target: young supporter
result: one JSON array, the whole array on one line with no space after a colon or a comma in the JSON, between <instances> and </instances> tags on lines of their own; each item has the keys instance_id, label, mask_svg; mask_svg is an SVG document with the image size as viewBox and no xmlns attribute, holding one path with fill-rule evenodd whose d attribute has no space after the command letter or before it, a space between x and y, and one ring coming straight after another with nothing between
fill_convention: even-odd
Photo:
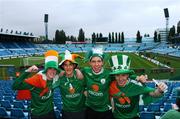
<instances>
[{"instance_id":1,"label":"young supporter","mask_svg":"<svg viewBox=\"0 0 180 119\"><path fill-rule=\"evenodd\" d=\"M30 107L31 119L52 119L56 118L55 115L54 111L53 98L53 80L57 78L60 71L58 68L58 52L53 50L50 50L45 53L45 68L34 75L30 77L27 77L33 72L37 72L38 68L35 66L33 66L27 69L20 77L15 80L12 86L13 89L16 90L27 90L27 92L30 92L31 103ZM20 94L17 96L21 96L18 98L22 99L21 97L25 96Z\"/></svg>"},{"instance_id":2,"label":"young supporter","mask_svg":"<svg viewBox=\"0 0 180 119\"><path fill-rule=\"evenodd\" d=\"M82 72L76 72L79 70L75 70L78 64L75 60L76 58L80 57L82 57L76 54L72 54L67 50L66 49L65 54L62 58L62 60L59 64L60 68L65 71L64 72L62 76L61 76L54 86L54 88L59 87L62 99L63 104L62 111L62 118L65 119L85 119L85 97L84 93L85 83L82 75L78 75Z\"/></svg>"},{"instance_id":3,"label":"young supporter","mask_svg":"<svg viewBox=\"0 0 180 119\"><path fill-rule=\"evenodd\" d=\"M131 79L130 76L130 75L134 74L134 70L130 70L131 59L126 55L123 55L119 54L117 55L113 55L109 60L109 62L111 66L112 71L111 71L110 75L112 75L114 79L111 83L110 86L110 91L109 89L110 96L112 100L114 109L113 114L114 118L117 119L140 119L139 114L139 101L142 99L144 102L144 104L147 104L151 102L157 101L163 94L163 93L167 87L165 83L160 83L156 89L151 88L146 86L144 86L136 81Z\"/></svg>"}]
</instances>

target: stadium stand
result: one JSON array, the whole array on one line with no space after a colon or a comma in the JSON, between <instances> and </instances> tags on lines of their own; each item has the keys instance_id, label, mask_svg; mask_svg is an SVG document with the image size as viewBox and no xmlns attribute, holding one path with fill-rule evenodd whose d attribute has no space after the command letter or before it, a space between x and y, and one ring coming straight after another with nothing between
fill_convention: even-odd
<instances>
[{"instance_id":1,"label":"stadium stand","mask_svg":"<svg viewBox=\"0 0 180 119\"><path fill-rule=\"evenodd\" d=\"M29 113L28 110L29 101L25 101L19 100L16 99L16 91L13 91L11 88L13 81L14 80L0 80L0 98L2 98L0 102L0 118L12 117L17 118L21 118L25 119L28 118ZM175 95L174 89L177 87L180 87L180 82L174 81L167 81L166 83L168 86L168 90L162 98L158 101L147 106L145 105L140 105L139 109L141 113L140 112L141 119L158 119L159 117L170 109L172 108L171 104L174 103ZM54 92L54 107L56 114L56 115L59 119L61 117L62 103L60 94L59 89L56 89ZM155 86L154 82L148 82L146 85L154 88ZM14 113L17 112L19 113ZM9 96L10 95L12 96ZM10 98L11 97L13 98Z\"/></svg>"},{"instance_id":2,"label":"stadium stand","mask_svg":"<svg viewBox=\"0 0 180 119\"><path fill-rule=\"evenodd\" d=\"M35 44L31 43L28 39L32 40L35 36L29 36L23 35L23 36L0 33L0 58L9 58L22 56L41 55L46 51L52 49L59 51L59 53L61 53L68 49L72 52L86 52L95 47L103 47L106 53L107 52L141 52L145 51L150 52L162 54L165 54L173 56L180 57L179 47L173 47L168 44L164 43L155 43L151 41L150 42L148 38L148 42L138 43L133 42L129 42L122 44L115 44L111 43L105 44L64 44L66 45L58 44ZM11 90L11 86L13 82L13 80L0 80L0 118L25 118L23 119L28 118L29 115L28 108L30 101L25 101L17 100L16 97L16 91ZM153 103L148 106L144 105L140 105L139 109L141 113L140 112L141 119L154 119L154 118L158 119L159 117L170 109L171 109L171 103L175 103L176 94L175 96L174 90L176 87L180 87L180 82L173 82L170 81L166 82L168 86L168 90L165 94L160 100L155 103ZM61 118L62 103L60 93L58 89L54 91L54 107L57 118ZM150 82L146 84L146 85L154 88L155 86L154 82ZM130 41L134 41L136 40L131 38ZM144 41L147 39L143 39Z\"/></svg>"}]
</instances>

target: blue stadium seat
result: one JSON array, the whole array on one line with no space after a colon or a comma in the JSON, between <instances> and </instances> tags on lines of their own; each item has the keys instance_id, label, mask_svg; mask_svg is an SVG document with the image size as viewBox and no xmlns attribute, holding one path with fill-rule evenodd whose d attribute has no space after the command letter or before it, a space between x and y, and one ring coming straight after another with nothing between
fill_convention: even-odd
<instances>
[{"instance_id":1,"label":"blue stadium seat","mask_svg":"<svg viewBox=\"0 0 180 119\"><path fill-rule=\"evenodd\" d=\"M62 109L62 105L63 104L59 103L55 106L57 106L57 110L61 111Z\"/></svg>"},{"instance_id":2,"label":"blue stadium seat","mask_svg":"<svg viewBox=\"0 0 180 119\"><path fill-rule=\"evenodd\" d=\"M140 115L140 119L155 119L155 115L154 112L141 112Z\"/></svg>"},{"instance_id":3,"label":"blue stadium seat","mask_svg":"<svg viewBox=\"0 0 180 119\"><path fill-rule=\"evenodd\" d=\"M26 119L26 118L25 114L24 114L22 109L17 108L13 108L11 111L11 117L13 118L22 119Z\"/></svg>"},{"instance_id":4,"label":"blue stadium seat","mask_svg":"<svg viewBox=\"0 0 180 119\"><path fill-rule=\"evenodd\" d=\"M7 113L5 108L4 107L0 107L0 118L8 118L9 117L8 113Z\"/></svg>"},{"instance_id":5,"label":"blue stadium seat","mask_svg":"<svg viewBox=\"0 0 180 119\"><path fill-rule=\"evenodd\" d=\"M159 112L160 111L160 107L159 103L154 103L156 104L152 104L148 106L147 111L151 111L150 112L152 111L155 112Z\"/></svg>"},{"instance_id":6,"label":"blue stadium seat","mask_svg":"<svg viewBox=\"0 0 180 119\"><path fill-rule=\"evenodd\" d=\"M11 96L4 96L4 100L8 100L11 104L13 101L13 97Z\"/></svg>"},{"instance_id":7,"label":"blue stadium seat","mask_svg":"<svg viewBox=\"0 0 180 119\"><path fill-rule=\"evenodd\" d=\"M61 119L62 118L61 114L59 110L55 110L56 117L57 119Z\"/></svg>"},{"instance_id":8,"label":"blue stadium seat","mask_svg":"<svg viewBox=\"0 0 180 119\"><path fill-rule=\"evenodd\" d=\"M25 109L25 107L23 103L24 102L18 101L14 101L13 104L13 108L16 108Z\"/></svg>"},{"instance_id":9,"label":"blue stadium seat","mask_svg":"<svg viewBox=\"0 0 180 119\"><path fill-rule=\"evenodd\" d=\"M164 106L164 112L166 112L171 109L172 109L172 107L171 103L166 103Z\"/></svg>"},{"instance_id":10,"label":"blue stadium seat","mask_svg":"<svg viewBox=\"0 0 180 119\"><path fill-rule=\"evenodd\" d=\"M3 106L6 110L10 110L11 109L11 105L9 101L7 100L1 100L0 102L2 108Z\"/></svg>"},{"instance_id":11,"label":"blue stadium seat","mask_svg":"<svg viewBox=\"0 0 180 119\"><path fill-rule=\"evenodd\" d=\"M168 99L167 102L168 103L176 103L176 98L170 98L172 99Z\"/></svg>"},{"instance_id":12,"label":"blue stadium seat","mask_svg":"<svg viewBox=\"0 0 180 119\"><path fill-rule=\"evenodd\" d=\"M0 92L0 100L4 99L3 98L3 96Z\"/></svg>"}]
</instances>

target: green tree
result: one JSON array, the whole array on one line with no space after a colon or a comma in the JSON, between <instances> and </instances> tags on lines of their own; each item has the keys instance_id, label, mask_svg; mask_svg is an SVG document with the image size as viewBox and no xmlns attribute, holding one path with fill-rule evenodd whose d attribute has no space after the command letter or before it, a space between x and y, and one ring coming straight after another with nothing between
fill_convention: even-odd
<instances>
[{"instance_id":1,"label":"green tree","mask_svg":"<svg viewBox=\"0 0 180 119\"><path fill-rule=\"evenodd\" d=\"M158 34L158 42L161 42L161 36L162 35Z\"/></svg>"},{"instance_id":2,"label":"green tree","mask_svg":"<svg viewBox=\"0 0 180 119\"><path fill-rule=\"evenodd\" d=\"M154 34L154 42L158 42L157 33L157 31L155 31Z\"/></svg>"},{"instance_id":3,"label":"green tree","mask_svg":"<svg viewBox=\"0 0 180 119\"><path fill-rule=\"evenodd\" d=\"M121 43L121 36L119 31L118 38L118 43Z\"/></svg>"},{"instance_id":4,"label":"green tree","mask_svg":"<svg viewBox=\"0 0 180 119\"><path fill-rule=\"evenodd\" d=\"M97 38L99 38L99 34L97 32L96 37Z\"/></svg>"},{"instance_id":5,"label":"green tree","mask_svg":"<svg viewBox=\"0 0 180 119\"><path fill-rule=\"evenodd\" d=\"M76 39L77 38L71 35L70 37L70 41L75 42L77 42Z\"/></svg>"},{"instance_id":6,"label":"green tree","mask_svg":"<svg viewBox=\"0 0 180 119\"><path fill-rule=\"evenodd\" d=\"M55 43L58 43L59 39L59 30L56 30L55 35Z\"/></svg>"},{"instance_id":7,"label":"green tree","mask_svg":"<svg viewBox=\"0 0 180 119\"><path fill-rule=\"evenodd\" d=\"M112 43L114 43L114 32L112 32Z\"/></svg>"},{"instance_id":8,"label":"green tree","mask_svg":"<svg viewBox=\"0 0 180 119\"><path fill-rule=\"evenodd\" d=\"M100 33L99 36L101 39L103 37L102 33Z\"/></svg>"},{"instance_id":9,"label":"green tree","mask_svg":"<svg viewBox=\"0 0 180 119\"><path fill-rule=\"evenodd\" d=\"M60 37L59 41L60 39L60 44L65 44L66 42L66 35L64 31L62 29L59 33L59 39Z\"/></svg>"},{"instance_id":10,"label":"green tree","mask_svg":"<svg viewBox=\"0 0 180 119\"><path fill-rule=\"evenodd\" d=\"M80 42L84 42L85 40L85 34L82 28L79 30L78 41Z\"/></svg>"},{"instance_id":11,"label":"green tree","mask_svg":"<svg viewBox=\"0 0 180 119\"><path fill-rule=\"evenodd\" d=\"M136 36L136 42L138 43L142 43L142 36L140 35L140 31L138 29Z\"/></svg>"},{"instance_id":12,"label":"green tree","mask_svg":"<svg viewBox=\"0 0 180 119\"><path fill-rule=\"evenodd\" d=\"M118 36L116 31L115 36L115 43L119 42L118 41Z\"/></svg>"},{"instance_id":13,"label":"green tree","mask_svg":"<svg viewBox=\"0 0 180 119\"><path fill-rule=\"evenodd\" d=\"M180 26L177 26L177 34L180 34Z\"/></svg>"},{"instance_id":14,"label":"green tree","mask_svg":"<svg viewBox=\"0 0 180 119\"><path fill-rule=\"evenodd\" d=\"M55 36L55 43L61 44L65 44L66 40L66 35L64 31L62 29L61 31L57 30L56 29Z\"/></svg>"},{"instance_id":15,"label":"green tree","mask_svg":"<svg viewBox=\"0 0 180 119\"><path fill-rule=\"evenodd\" d=\"M122 32L121 35L121 43L124 43L124 32Z\"/></svg>"},{"instance_id":16,"label":"green tree","mask_svg":"<svg viewBox=\"0 0 180 119\"><path fill-rule=\"evenodd\" d=\"M173 25L174 26L170 28L168 40L169 42L174 43L175 31L175 26Z\"/></svg>"},{"instance_id":17,"label":"green tree","mask_svg":"<svg viewBox=\"0 0 180 119\"><path fill-rule=\"evenodd\" d=\"M109 36L108 40L109 38L109 43L113 42L111 40L111 33L109 33L108 38Z\"/></svg>"},{"instance_id":18,"label":"green tree","mask_svg":"<svg viewBox=\"0 0 180 119\"><path fill-rule=\"evenodd\" d=\"M93 31L92 38L92 43L94 44L95 43L96 35Z\"/></svg>"}]
</instances>

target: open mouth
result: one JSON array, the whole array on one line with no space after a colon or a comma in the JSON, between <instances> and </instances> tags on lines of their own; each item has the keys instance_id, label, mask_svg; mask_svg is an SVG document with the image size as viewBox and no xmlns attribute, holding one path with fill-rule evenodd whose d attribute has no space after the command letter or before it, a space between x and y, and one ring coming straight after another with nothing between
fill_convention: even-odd
<instances>
[{"instance_id":1,"label":"open mouth","mask_svg":"<svg viewBox=\"0 0 180 119\"><path fill-rule=\"evenodd\" d=\"M120 86L124 86L126 84L126 80L122 79L118 81L118 82Z\"/></svg>"}]
</instances>

